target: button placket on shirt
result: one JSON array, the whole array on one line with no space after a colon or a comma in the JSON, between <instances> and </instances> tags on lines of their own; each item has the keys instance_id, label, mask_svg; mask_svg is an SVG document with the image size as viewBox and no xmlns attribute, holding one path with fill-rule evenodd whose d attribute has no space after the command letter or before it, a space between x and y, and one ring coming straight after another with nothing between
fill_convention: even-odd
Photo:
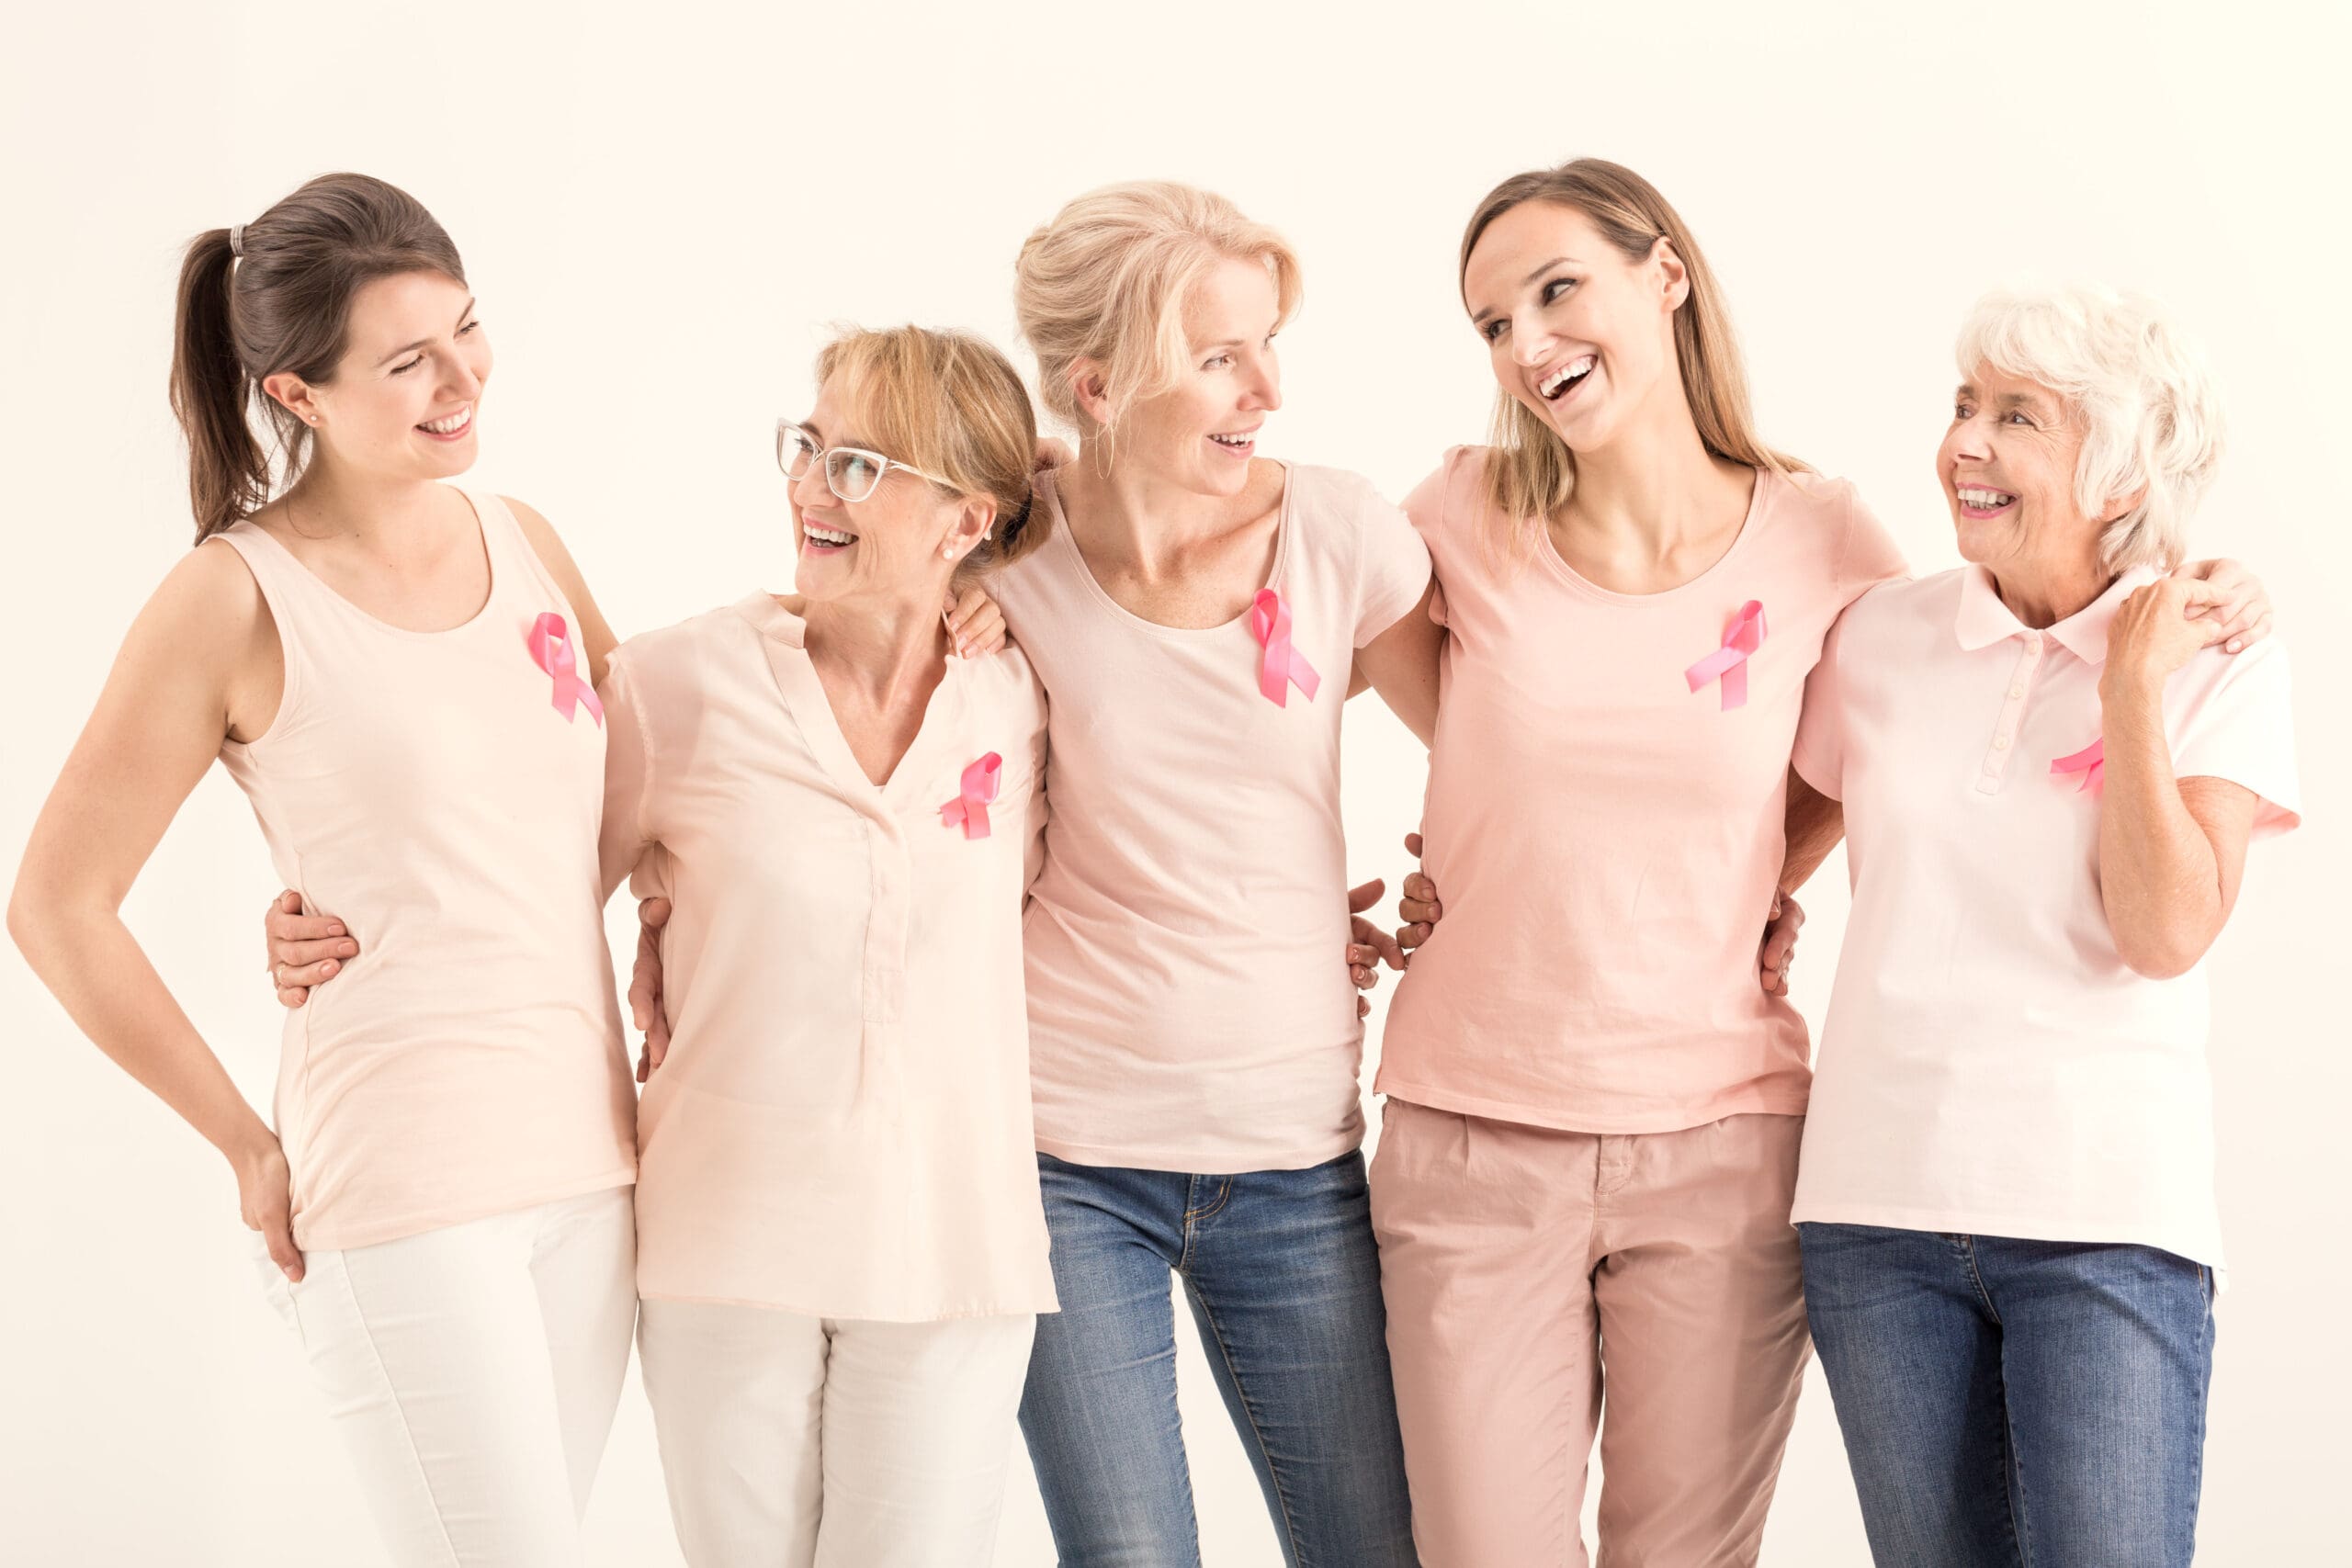
<instances>
[{"instance_id":1,"label":"button placket on shirt","mask_svg":"<svg viewBox=\"0 0 2352 1568\"><path fill-rule=\"evenodd\" d=\"M1980 793L1997 793L2003 784L2010 759L2014 755L2023 712L2046 649L2046 639L2041 632L2030 631L2022 634L2023 647L2010 678L1975 784Z\"/></svg>"}]
</instances>

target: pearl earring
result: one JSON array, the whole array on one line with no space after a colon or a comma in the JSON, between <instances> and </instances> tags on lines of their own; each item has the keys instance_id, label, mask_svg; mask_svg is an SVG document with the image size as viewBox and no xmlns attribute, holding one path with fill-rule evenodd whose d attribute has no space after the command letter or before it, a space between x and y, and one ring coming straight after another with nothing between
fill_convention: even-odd
<instances>
[{"instance_id":1,"label":"pearl earring","mask_svg":"<svg viewBox=\"0 0 2352 1568\"><path fill-rule=\"evenodd\" d=\"M943 546L942 553L943 558L953 560L956 556L956 551L952 546Z\"/></svg>"}]
</instances>

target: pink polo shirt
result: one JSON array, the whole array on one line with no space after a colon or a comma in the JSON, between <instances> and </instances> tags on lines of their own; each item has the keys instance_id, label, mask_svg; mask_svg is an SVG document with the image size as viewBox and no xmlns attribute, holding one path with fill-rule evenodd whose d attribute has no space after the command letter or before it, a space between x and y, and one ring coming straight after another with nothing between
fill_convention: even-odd
<instances>
[{"instance_id":1,"label":"pink polo shirt","mask_svg":"<svg viewBox=\"0 0 2352 1568\"><path fill-rule=\"evenodd\" d=\"M912 742L885 784L873 784L855 760L804 646L804 622L768 593L632 639L615 653L603 694L611 728L601 851L608 887L641 863L674 902L664 941L664 1002L673 1040L639 1107L638 1282L643 1297L777 1307L818 1317L912 1321L1050 1311L1056 1306L1032 1139L1020 922L1043 829L1044 698L1020 651L948 664ZM1001 758L986 837L971 837L940 808L964 797L964 771L989 752Z\"/></svg>"},{"instance_id":2,"label":"pink polo shirt","mask_svg":"<svg viewBox=\"0 0 2352 1568\"><path fill-rule=\"evenodd\" d=\"M1319 677L1313 695L1286 682L1279 705L1260 688L1262 649L1247 612L1223 626L1193 629L1156 625L1126 611L1097 583L1064 520L1051 474L1041 479L1035 502L1056 520L1043 546L991 579L989 588L1051 695L1048 787L1054 816L1025 926L1037 1148L1072 1163L1216 1174L1311 1167L1356 1148L1362 1134L1359 1080L1362 1032L1343 957L1348 935L1339 737L1354 652L1414 610L1429 581L1429 557L1406 518L1357 475L1289 463L1269 582L1290 614L1293 647Z\"/></svg>"},{"instance_id":3,"label":"pink polo shirt","mask_svg":"<svg viewBox=\"0 0 2352 1568\"><path fill-rule=\"evenodd\" d=\"M1527 1124L1602 1134L1673 1131L1742 1112L1801 1113L1806 1106L1808 1040L1802 1019L1758 986L1757 953L1783 863L1786 773L1805 682L1831 622L1865 588L1904 570L1898 550L1846 481L1759 471L1744 527L1718 562L1676 589L1638 597L1604 591L1574 572L1539 529L1531 553L1516 558L1496 540L1497 519L1480 487L1483 448L1456 448L1405 503L1434 558L1449 629L1423 831L1444 915L1399 984L1385 1032L1378 1089L1421 1105ZM1742 663L1694 690L1687 672L1734 637L1747 604L1761 604L1761 640Z\"/></svg>"},{"instance_id":4,"label":"pink polo shirt","mask_svg":"<svg viewBox=\"0 0 2352 1568\"><path fill-rule=\"evenodd\" d=\"M2218 1268L2222 1257L2214 1197L2207 986L2201 964L2173 980L2144 979L2118 957L2098 881L2100 789L2052 764L2075 756L2100 736L2099 677L2110 623L2124 598L2155 574L2128 573L2089 607L2041 632L2019 625L1980 567L1876 590L1847 612L1811 679L1794 759L1803 778L1844 803L1853 905L1825 1028L1792 1218L2057 1241L2143 1243ZM2299 823L2286 650L2269 640L2234 657L2206 649L2167 682L2164 715L2177 775L2227 778L2261 796L2255 836L2283 832Z\"/></svg>"}]
</instances>

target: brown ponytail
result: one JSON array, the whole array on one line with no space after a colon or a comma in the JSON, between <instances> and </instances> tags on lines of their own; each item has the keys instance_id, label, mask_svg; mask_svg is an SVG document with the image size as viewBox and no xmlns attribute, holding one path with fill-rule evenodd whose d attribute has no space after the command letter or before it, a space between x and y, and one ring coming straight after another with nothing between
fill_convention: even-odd
<instances>
[{"instance_id":1,"label":"brown ponytail","mask_svg":"<svg viewBox=\"0 0 2352 1568\"><path fill-rule=\"evenodd\" d=\"M189 445L191 496L199 542L257 511L299 478L309 458L310 428L259 389L262 379L285 371L316 386L329 383L345 351L351 304L359 288L379 277L428 270L465 283L462 261L446 231L422 205L396 187L369 176L345 172L314 178L253 220L233 239L230 229L210 230L189 243L178 287L170 390L172 407ZM256 435L250 417L256 402L275 441L275 457Z\"/></svg>"}]
</instances>

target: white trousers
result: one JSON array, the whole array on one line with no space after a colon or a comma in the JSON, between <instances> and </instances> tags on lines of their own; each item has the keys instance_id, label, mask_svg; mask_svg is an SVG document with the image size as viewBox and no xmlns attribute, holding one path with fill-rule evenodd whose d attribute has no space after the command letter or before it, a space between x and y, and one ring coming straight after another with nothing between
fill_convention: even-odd
<instances>
[{"instance_id":1,"label":"white trousers","mask_svg":"<svg viewBox=\"0 0 2352 1568\"><path fill-rule=\"evenodd\" d=\"M262 1256L273 1297L298 1330L383 1541L399 1568L575 1568L583 1561L578 1523L611 1426L626 1369L636 1304L631 1190L623 1186L349 1251L308 1251L304 1280L292 1285Z\"/></svg>"},{"instance_id":2,"label":"white trousers","mask_svg":"<svg viewBox=\"0 0 2352 1568\"><path fill-rule=\"evenodd\" d=\"M991 1559L1035 1319L1031 1315L993 1316L922 1324L821 1319L765 1308L649 1300L640 1307L640 1374L652 1407L674 1523L691 1568L985 1568Z\"/></svg>"}]
</instances>

